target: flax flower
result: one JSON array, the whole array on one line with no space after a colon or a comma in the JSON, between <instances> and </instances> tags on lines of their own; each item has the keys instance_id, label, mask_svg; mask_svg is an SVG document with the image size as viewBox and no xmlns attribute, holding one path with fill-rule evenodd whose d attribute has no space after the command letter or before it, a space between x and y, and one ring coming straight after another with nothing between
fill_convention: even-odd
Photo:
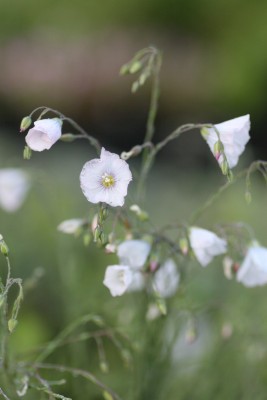
<instances>
[{"instance_id":1,"label":"flax flower","mask_svg":"<svg viewBox=\"0 0 267 400\"><path fill-rule=\"evenodd\" d=\"M85 221L83 219L73 218L75 219L66 220L60 223L57 228L60 232L68 234L73 234L77 233L80 228L84 225Z\"/></svg>"},{"instance_id":2,"label":"flax flower","mask_svg":"<svg viewBox=\"0 0 267 400\"><path fill-rule=\"evenodd\" d=\"M214 233L205 229L200 228L196 227L191 227L189 234L190 244L193 251L196 257L200 264L204 267L208 265L212 260L216 256L225 253L227 249L227 244L225 240L220 238Z\"/></svg>"},{"instance_id":3,"label":"flax flower","mask_svg":"<svg viewBox=\"0 0 267 400\"><path fill-rule=\"evenodd\" d=\"M140 270L144 265L151 249L151 245L147 242L143 240L126 240L119 245L117 251L118 256L121 264L127 265L131 268L135 270Z\"/></svg>"},{"instance_id":4,"label":"flax flower","mask_svg":"<svg viewBox=\"0 0 267 400\"><path fill-rule=\"evenodd\" d=\"M112 265L107 267L104 278L103 284L109 289L111 294L113 297L118 296L120 296L125 293L128 288L132 282L133 278L133 273L131 270L128 266L120 265Z\"/></svg>"},{"instance_id":5,"label":"flax flower","mask_svg":"<svg viewBox=\"0 0 267 400\"><path fill-rule=\"evenodd\" d=\"M262 285L267 284L267 248L253 245L248 250L244 260L237 272L237 281L243 283L247 287L261 286Z\"/></svg>"},{"instance_id":6,"label":"flax flower","mask_svg":"<svg viewBox=\"0 0 267 400\"><path fill-rule=\"evenodd\" d=\"M229 167L232 168L236 166L238 162L239 157L243 152L247 143L250 138L249 134L250 126L250 115L246 115L222 123L216 124L215 127L218 131L220 135L220 139L224 147L224 151ZM205 129L204 137L212 152L217 159L219 164L221 165L223 161L223 157L220 153L219 155L214 154L214 146L217 141L218 143L218 136L216 132L212 127Z\"/></svg>"},{"instance_id":7,"label":"flax flower","mask_svg":"<svg viewBox=\"0 0 267 400\"><path fill-rule=\"evenodd\" d=\"M0 169L0 205L5 211L10 212L14 212L21 207L25 199L29 189L30 185L28 175L23 171L19 169L13 168L9 168L5 169Z\"/></svg>"},{"instance_id":8,"label":"flax flower","mask_svg":"<svg viewBox=\"0 0 267 400\"><path fill-rule=\"evenodd\" d=\"M175 262L171 259L167 259L163 265L156 271L153 281L153 285L155 289L162 297L166 298L171 296L174 295L178 287L180 278Z\"/></svg>"},{"instance_id":9,"label":"flax flower","mask_svg":"<svg viewBox=\"0 0 267 400\"><path fill-rule=\"evenodd\" d=\"M118 154L111 153L102 148L100 158L91 160L84 165L80 175L80 184L83 192L88 201L95 203L103 202L114 207L119 206L123 206L124 202L124 198L127 194L128 183L133 179L128 164L117 155Z\"/></svg>"},{"instance_id":10,"label":"flax flower","mask_svg":"<svg viewBox=\"0 0 267 400\"><path fill-rule=\"evenodd\" d=\"M34 128L30 129L27 134L25 139L28 147L34 151L41 151L50 149L55 142L58 141L61 136L62 121L56 117L52 119L44 119L38 120L34 122Z\"/></svg>"}]
</instances>

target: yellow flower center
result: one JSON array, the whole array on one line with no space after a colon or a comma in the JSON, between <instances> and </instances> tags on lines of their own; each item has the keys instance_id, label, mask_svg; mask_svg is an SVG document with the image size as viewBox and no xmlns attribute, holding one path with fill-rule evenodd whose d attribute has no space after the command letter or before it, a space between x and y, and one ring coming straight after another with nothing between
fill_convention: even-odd
<instances>
[{"instance_id":1,"label":"yellow flower center","mask_svg":"<svg viewBox=\"0 0 267 400\"><path fill-rule=\"evenodd\" d=\"M102 175L102 182L101 180L102 185L106 188L110 188L110 187L114 186L115 182L115 180L113 176L106 173Z\"/></svg>"}]
</instances>

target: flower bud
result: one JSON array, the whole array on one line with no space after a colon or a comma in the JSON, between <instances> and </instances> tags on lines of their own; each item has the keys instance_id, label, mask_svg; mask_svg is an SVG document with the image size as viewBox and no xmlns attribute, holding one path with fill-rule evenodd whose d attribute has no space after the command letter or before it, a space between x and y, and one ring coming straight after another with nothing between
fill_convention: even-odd
<instances>
[{"instance_id":1,"label":"flower bud","mask_svg":"<svg viewBox=\"0 0 267 400\"><path fill-rule=\"evenodd\" d=\"M16 327L18 322L16 319L12 318L8 321L8 329L10 333L12 333Z\"/></svg>"},{"instance_id":2,"label":"flower bud","mask_svg":"<svg viewBox=\"0 0 267 400\"><path fill-rule=\"evenodd\" d=\"M167 309L165 300L161 297L159 297L156 299L156 303L159 310L161 314L165 316L166 314L167 316Z\"/></svg>"},{"instance_id":3,"label":"flower bud","mask_svg":"<svg viewBox=\"0 0 267 400\"><path fill-rule=\"evenodd\" d=\"M140 61L136 61L132 63L129 69L129 71L132 75L133 74L139 71L142 67L142 63Z\"/></svg>"},{"instance_id":4,"label":"flower bud","mask_svg":"<svg viewBox=\"0 0 267 400\"><path fill-rule=\"evenodd\" d=\"M23 157L25 160L29 160L31 157L32 152L30 148L27 146L25 146L24 149L23 153Z\"/></svg>"},{"instance_id":5,"label":"flower bud","mask_svg":"<svg viewBox=\"0 0 267 400\"><path fill-rule=\"evenodd\" d=\"M139 86L139 84L137 81L132 84L131 92L134 93L138 90Z\"/></svg>"},{"instance_id":6,"label":"flower bud","mask_svg":"<svg viewBox=\"0 0 267 400\"><path fill-rule=\"evenodd\" d=\"M217 161L218 161L223 151L224 150L223 145L221 141L217 141L214 145L214 155Z\"/></svg>"},{"instance_id":7,"label":"flower bud","mask_svg":"<svg viewBox=\"0 0 267 400\"><path fill-rule=\"evenodd\" d=\"M183 255L187 255L188 253L189 246L188 245L188 240L185 238L181 238L179 242L179 246Z\"/></svg>"},{"instance_id":8,"label":"flower bud","mask_svg":"<svg viewBox=\"0 0 267 400\"><path fill-rule=\"evenodd\" d=\"M209 132L208 128L204 127L203 128L202 127L200 131L202 136L205 140L207 140L205 139L209 136Z\"/></svg>"},{"instance_id":9,"label":"flower bud","mask_svg":"<svg viewBox=\"0 0 267 400\"><path fill-rule=\"evenodd\" d=\"M95 229L93 234L94 240L94 242L96 242L100 239L102 234L102 230L100 226L98 225Z\"/></svg>"},{"instance_id":10,"label":"flower bud","mask_svg":"<svg viewBox=\"0 0 267 400\"><path fill-rule=\"evenodd\" d=\"M27 116L23 118L20 125L20 132L24 132L25 130L29 128L32 122L32 120L30 116Z\"/></svg>"},{"instance_id":11,"label":"flower bud","mask_svg":"<svg viewBox=\"0 0 267 400\"><path fill-rule=\"evenodd\" d=\"M1 240L0 245L0 249L1 253L5 256L8 256L9 252L9 249L7 245L4 241L5 240Z\"/></svg>"},{"instance_id":12,"label":"flower bud","mask_svg":"<svg viewBox=\"0 0 267 400\"><path fill-rule=\"evenodd\" d=\"M228 163L226 159L224 159L221 165L221 170L223 174L224 175L228 175L229 170Z\"/></svg>"},{"instance_id":13,"label":"flower bud","mask_svg":"<svg viewBox=\"0 0 267 400\"><path fill-rule=\"evenodd\" d=\"M108 373L109 371L109 367L106 361L102 360L100 363L100 370L104 373Z\"/></svg>"}]
</instances>

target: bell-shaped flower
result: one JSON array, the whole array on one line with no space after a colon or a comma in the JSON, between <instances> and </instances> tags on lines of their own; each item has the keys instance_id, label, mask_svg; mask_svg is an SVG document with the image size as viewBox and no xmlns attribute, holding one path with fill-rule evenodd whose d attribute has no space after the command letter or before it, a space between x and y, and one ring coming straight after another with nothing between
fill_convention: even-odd
<instances>
[{"instance_id":1,"label":"bell-shaped flower","mask_svg":"<svg viewBox=\"0 0 267 400\"><path fill-rule=\"evenodd\" d=\"M165 298L170 297L175 294L179 284L180 278L179 272L177 271L177 267L175 263L172 259L167 259L164 263L156 272L153 278L153 285L154 289L158 292L160 296Z\"/></svg>"},{"instance_id":2,"label":"bell-shaped flower","mask_svg":"<svg viewBox=\"0 0 267 400\"><path fill-rule=\"evenodd\" d=\"M128 294L130 292L134 292L143 290L146 282L144 273L140 271L134 271L132 268L131 270L133 274L132 277L132 281L127 290Z\"/></svg>"},{"instance_id":3,"label":"bell-shaped flower","mask_svg":"<svg viewBox=\"0 0 267 400\"><path fill-rule=\"evenodd\" d=\"M61 133L62 125L62 121L56 117L52 119L44 119L38 120L34 122L34 127L29 130L27 135L25 139L28 147L34 151L41 151L50 149L53 144L60 139L62 132Z\"/></svg>"},{"instance_id":4,"label":"bell-shaped flower","mask_svg":"<svg viewBox=\"0 0 267 400\"><path fill-rule=\"evenodd\" d=\"M246 287L250 287L259 286L267 284L267 248L253 245L248 250L243 262L242 263L237 272L237 281L243 283Z\"/></svg>"},{"instance_id":5,"label":"bell-shaped flower","mask_svg":"<svg viewBox=\"0 0 267 400\"><path fill-rule=\"evenodd\" d=\"M15 212L23 203L25 199L29 189L30 185L28 175L23 171L19 169L13 168L9 168L5 169L0 169L0 207L9 212Z\"/></svg>"},{"instance_id":6,"label":"bell-shaped flower","mask_svg":"<svg viewBox=\"0 0 267 400\"><path fill-rule=\"evenodd\" d=\"M80 184L83 192L88 201L95 203L103 202L114 207L119 206L123 206L124 202L124 198L127 194L128 184L133 179L128 164L116 154L109 152L102 148L100 158L91 160L85 163L80 175Z\"/></svg>"},{"instance_id":7,"label":"bell-shaped flower","mask_svg":"<svg viewBox=\"0 0 267 400\"><path fill-rule=\"evenodd\" d=\"M85 223L85 220L76 218L68 220L66 220L60 223L57 228L60 232L68 234L76 234Z\"/></svg>"},{"instance_id":8,"label":"bell-shaped flower","mask_svg":"<svg viewBox=\"0 0 267 400\"><path fill-rule=\"evenodd\" d=\"M127 240L118 245L117 254L119 258L121 264L126 265L135 270L140 270L144 265L146 261L151 249L151 245L147 242L143 240Z\"/></svg>"},{"instance_id":9,"label":"bell-shaped flower","mask_svg":"<svg viewBox=\"0 0 267 400\"><path fill-rule=\"evenodd\" d=\"M196 227L191 227L189 233L189 238L191 247L196 257L200 264L204 267L208 265L212 260L216 256L225 253L227 250L227 242L219 237L214 233L208 230Z\"/></svg>"},{"instance_id":10,"label":"bell-shaped flower","mask_svg":"<svg viewBox=\"0 0 267 400\"><path fill-rule=\"evenodd\" d=\"M215 127L219 132L220 140L224 148L224 152L230 169L237 165L239 157L243 152L247 143L250 138L249 134L250 126L250 116L249 114L222 123L216 124ZM223 154L215 154L215 143L219 142L218 136L214 128L206 128L203 135L209 146L212 152L218 161L221 167L223 160Z\"/></svg>"},{"instance_id":11,"label":"bell-shaped flower","mask_svg":"<svg viewBox=\"0 0 267 400\"><path fill-rule=\"evenodd\" d=\"M127 266L123 265L112 265L107 267L104 278L103 283L110 291L110 292L113 297L118 296L120 296L126 292L132 282L133 278L133 273L131 269Z\"/></svg>"}]
</instances>

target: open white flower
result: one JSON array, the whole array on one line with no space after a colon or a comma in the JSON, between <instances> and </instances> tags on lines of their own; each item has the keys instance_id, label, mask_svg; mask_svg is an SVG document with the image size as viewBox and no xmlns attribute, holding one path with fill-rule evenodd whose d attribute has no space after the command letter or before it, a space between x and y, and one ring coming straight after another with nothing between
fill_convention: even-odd
<instances>
[{"instance_id":1,"label":"open white flower","mask_svg":"<svg viewBox=\"0 0 267 400\"><path fill-rule=\"evenodd\" d=\"M175 263L172 259L167 259L163 265L157 270L154 276L153 283L153 285L155 289L162 297L166 298L171 296L174 295L177 289L179 284L180 276L177 270L177 267Z\"/></svg>"},{"instance_id":2,"label":"open white flower","mask_svg":"<svg viewBox=\"0 0 267 400\"><path fill-rule=\"evenodd\" d=\"M103 202L114 207L119 206L123 206L124 202L124 198L127 194L128 183L133 179L128 164L117 155L118 154L111 153L102 148L101 152L100 159L94 159L89 161L84 165L80 175L80 184L83 192L88 201L95 203Z\"/></svg>"},{"instance_id":3,"label":"open white flower","mask_svg":"<svg viewBox=\"0 0 267 400\"><path fill-rule=\"evenodd\" d=\"M140 270L144 265L146 261L151 249L151 245L147 242L143 240L128 240L123 242L118 246L117 253L121 264L127 265L131 268L136 270Z\"/></svg>"},{"instance_id":4,"label":"open white flower","mask_svg":"<svg viewBox=\"0 0 267 400\"><path fill-rule=\"evenodd\" d=\"M60 223L57 228L59 231L68 234L74 234L84 225L85 221L83 219L73 218L75 219L66 220Z\"/></svg>"},{"instance_id":5,"label":"open white flower","mask_svg":"<svg viewBox=\"0 0 267 400\"><path fill-rule=\"evenodd\" d=\"M191 227L189 233L190 244L193 251L196 257L200 264L204 267L208 265L212 260L216 256L225 253L227 249L227 242L223 239L219 238L216 234L208 230L196 227Z\"/></svg>"},{"instance_id":6,"label":"open white flower","mask_svg":"<svg viewBox=\"0 0 267 400\"><path fill-rule=\"evenodd\" d=\"M30 129L27 134L25 139L27 144L29 148L35 151L41 151L50 149L51 147L61 136L62 121L56 117L52 119L44 119L38 120L34 122L34 128Z\"/></svg>"},{"instance_id":7,"label":"open white flower","mask_svg":"<svg viewBox=\"0 0 267 400\"><path fill-rule=\"evenodd\" d=\"M124 265L111 265L113 266L108 266L105 272L105 275L103 283L110 291L110 292L113 297L118 296L120 296L126 292L132 282L133 277L133 273L129 267Z\"/></svg>"},{"instance_id":8,"label":"open white flower","mask_svg":"<svg viewBox=\"0 0 267 400\"><path fill-rule=\"evenodd\" d=\"M267 284L267 248L253 245L248 250L244 260L237 272L237 281L243 283L245 286L250 287L259 286Z\"/></svg>"},{"instance_id":9,"label":"open white flower","mask_svg":"<svg viewBox=\"0 0 267 400\"><path fill-rule=\"evenodd\" d=\"M224 148L224 152L228 162L230 169L236 166L238 162L239 157L243 152L247 143L250 138L249 134L250 126L250 114L221 123L215 125L216 129L218 130L220 135L220 139L223 144ZM218 136L213 128L208 128L204 131L208 133L203 135L208 144L213 154L216 156L214 153L214 146L217 141L218 143ZM223 161L222 154L218 158L219 165L221 165Z\"/></svg>"},{"instance_id":10,"label":"open white flower","mask_svg":"<svg viewBox=\"0 0 267 400\"><path fill-rule=\"evenodd\" d=\"M0 169L0 205L5 211L10 212L14 212L20 208L24 201L28 192L30 185L28 175L23 171L19 169L13 168L9 168L5 169Z\"/></svg>"}]
</instances>

